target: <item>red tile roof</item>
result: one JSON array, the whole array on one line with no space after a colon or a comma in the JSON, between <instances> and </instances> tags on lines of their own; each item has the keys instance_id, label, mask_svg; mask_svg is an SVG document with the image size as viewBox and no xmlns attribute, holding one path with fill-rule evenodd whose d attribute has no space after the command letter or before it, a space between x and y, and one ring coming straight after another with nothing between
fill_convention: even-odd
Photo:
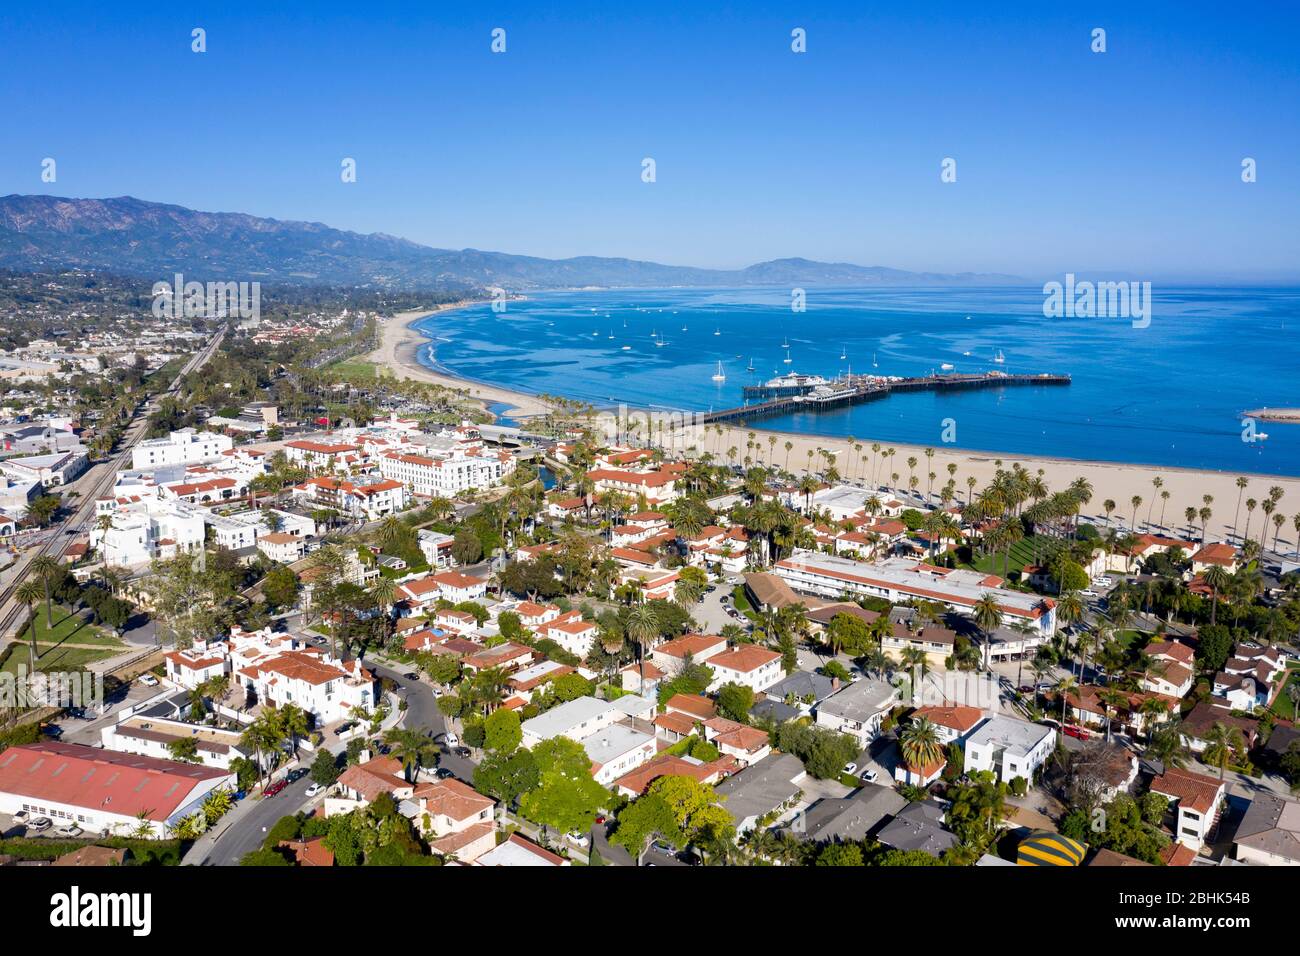
<instances>
[{"instance_id":1,"label":"red tile roof","mask_svg":"<svg viewBox=\"0 0 1300 956\"><path fill-rule=\"evenodd\" d=\"M10 747L0 755L0 792L129 817L142 813L152 821L165 821L178 809L190 801L192 792L201 784L230 776L228 770L111 751L75 744L50 742Z\"/></svg>"}]
</instances>

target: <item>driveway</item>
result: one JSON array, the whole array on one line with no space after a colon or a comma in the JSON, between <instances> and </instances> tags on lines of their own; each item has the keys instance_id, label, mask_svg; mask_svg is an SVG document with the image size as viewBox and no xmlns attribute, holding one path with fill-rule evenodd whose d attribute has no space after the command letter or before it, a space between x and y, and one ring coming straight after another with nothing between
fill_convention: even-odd
<instances>
[{"instance_id":1,"label":"driveway","mask_svg":"<svg viewBox=\"0 0 1300 956\"><path fill-rule=\"evenodd\" d=\"M739 624L747 627L749 623L747 618L733 618L726 613L726 609L731 606L730 597L732 586L724 583L715 585L715 590L711 593L706 593L691 609L691 616L697 623L702 633L718 634L726 624Z\"/></svg>"}]
</instances>

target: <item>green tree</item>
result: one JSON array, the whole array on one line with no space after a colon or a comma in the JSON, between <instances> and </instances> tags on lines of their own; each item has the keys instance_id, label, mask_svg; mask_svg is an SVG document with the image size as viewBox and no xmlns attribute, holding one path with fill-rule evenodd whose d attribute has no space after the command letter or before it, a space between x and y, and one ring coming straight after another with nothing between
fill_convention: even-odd
<instances>
[{"instance_id":1,"label":"green tree","mask_svg":"<svg viewBox=\"0 0 1300 956\"><path fill-rule=\"evenodd\" d=\"M392 728L385 732L384 740L392 749L391 756L402 764L403 770L408 782L413 782L418 769L423 766L432 766L439 752L437 746L426 732L409 728Z\"/></svg>"},{"instance_id":2,"label":"green tree","mask_svg":"<svg viewBox=\"0 0 1300 956\"><path fill-rule=\"evenodd\" d=\"M490 752L474 770L474 787L480 792L494 797L507 806L513 806L523 794L535 789L540 781L540 773L536 758L530 750L522 749L512 753Z\"/></svg>"},{"instance_id":3,"label":"green tree","mask_svg":"<svg viewBox=\"0 0 1300 956\"><path fill-rule=\"evenodd\" d=\"M540 743L532 750L540 772L538 787L520 796L519 805L525 817L534 822L563 831L584 831L589 829L597 811L609 802L609 792L591 777L591 761L582 745L565 737L556 737Z\"/></svg>"},{"instance_id":4,"label":"green tree","mask_svg":"<svg viewBox=\"0 0 1300 956\"><path fill-rule=\"evenodd\" d=\"M310 769L311 780L323 787L330 787L336 782L340 774L337 757L326 749L322 748L317 752Z\"/></svg>"},{"instance_id":5,"label":"green tree","mask_svg":"<svg viewBox=\"0 0 1300 956\"><path fill-rule=\"evenodd\" d=\"M718 710L721 715L729 719L742 723L747 723L749 719L749 711L754 705L754 693L750 687L732 682L722 686L718 693Z\"/></svg>"},{"instance_id":6,"label":"green tree","mask_svg":"<svg viewBox=\"0 0 1300 956\"><path fill-rule=\"evenodd\" d=\"M520 716L513 710L498 709L485 719L485 747L490 751L510 753L518 748L522 739Z\"/></svg>"}]
</instances>

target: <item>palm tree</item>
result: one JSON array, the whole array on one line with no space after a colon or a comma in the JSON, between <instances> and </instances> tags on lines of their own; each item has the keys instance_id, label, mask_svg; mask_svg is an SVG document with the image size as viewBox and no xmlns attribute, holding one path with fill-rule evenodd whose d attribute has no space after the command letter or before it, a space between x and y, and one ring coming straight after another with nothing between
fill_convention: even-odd
<instances>
[{"instance_id":1,"label":"palm tree","mask_svg":"<svg viewBox=\"0 0 1300 956\"><path fill-rule=\"evenodd\" d=\"M1227 728L1220 722L1216 722L1205 736L1206 746L1201 758L1206 762L1220 769L1220 781L1224 781L1227 766L1240 751L1244 750L1244 741L1240 730L1236 727Z\"/></svg>"},{"instance_id":2,"label":"palm tree","mask_svg":"<svg viewBox=\"0 0 1300 956\"><path fill-rule=\"evenodd\" d=\"M1059 679L1055 687L1061 701L1061 721L1063 725L1066 721L1066 713L1067 699L1070 692L1077 686L1074 678L1067 674Z\"/></svg>"},{"instance_id":3,"label":"palm tree","mask_svg":"<svg viewBox=\"0 0 1300 956\"><path fill-rule=\"evenodd\" d=\"M1166 767L1180 768L1186 765L1187 757L1187 750L1183 742L1180 727L1174 723L1168 723L1152 732L1146 751L1147 755L1157 760Z\"/></svg>"},{"instance_id":4,"label":"palm tree","mask_svg":"<svg viewBox=\"0 0 1300 956\"><path fill-rule=\"evenodd\" d=\"M1132 533L1136 534L1136 519L1137 511L1143 500L1141 496L1135 495L1129 500L1133 510L1132 512L1131 529Z\"/></svg>"},{"instance_id":5,"label":"palm tree","mask_svg":"<svg viewBox=\"0 0 1300 956\"><path fill-rule=\"evenodd\" d=\"M419 768L427 763L429 759L438 753L438 748L431 738L424 733L413 729L401 728L393 728L385 732L384 741L392 747L392 756L402 764L407 782L413 783Z\"/></svg>"},{"instance_id":6,"label":"palm tree","mask_svg":"<svg viewBox=\"0 0 1300 956\"><path fill-rule=\"evenodd\" d=\"M287 704L277 711L280 729L290 742L296 759L299 754L299 740L310 732L310 722L307 713L295 704Z\"/></svg>"},{"instance_id":7,"label":"palm tree","mask_svg":"<svg viewBox=\"0 0 1300 956\"><path fill-rule=\"evenodd\" d=\"M27 605L29 610L34 612L35 607L40 603L44 595L41 584L36 580L29 578L19 585L14 595L17 600ZM30 644L29 650L31 671L35 672L39 654L37 646L36 633L37 629L35 618L29 624Z\"/></svg>"},{"instance_id":8,"label":"palm tree","mask_svg":"<svg viewBox=\"0 0 1300 956\"><path fill-rule=\"evenodd\" d=\"M1128 698L1122 693L1117 690L1109 688L1100 692L1098 696L1103 705L1106 722L1106 740L1109 744L1111 738L1113 721L1112 716L1112 711L1116 711L1128 702Z\"/></svg>"},{"instance_id":9,"label":"palm tree","mask_svg":"<svg viewBox=\"0 0 1300 956\"><path fill-rule=\"evenodd\" d=\"M1153 507L1155 502L1155 495L1153 495L1148 504L1148 513L1145 524L1150 528ZM1163 479L1157 476L1152 478L1152 484L1157 494L1163 486Z\"/></svg>"},{"instance_id":10,"label":"palm tree","mask_svg":"<svg viewBox=\"0 0 1300 956\"><path fill-rule=\"evenodd\" d=\"M975 624L983 632L985 646L984 665L986 671L990 669L990 654L992 634L1002 622L1003 617L1001 608L992 592L986 592L973 604L972 613Z\"/></svg>"},{"instance_id":11,"label":"palm tree","mask_svg":"<svg viewBox=\"0 0 1300 956\"><path fill-rule=\"evenodd\" d=\"M1204 573L1204 583L1212 588L1211 619L1211 626L1215 625L1219 593L1229 584L1230 576L1224 567L1217 565L1211 565Z\"/></svg>"},{"instance_id":12,"label":"palm tree","mask_svg":"<svg viewBox=\"0 0 1300 956\"><path fill-rule=\"evenodd\" d=\"M53 630L50 584L53 578L64 570L62 565L53 557L49 555L41 555L33 560L29 566L30 574L40 581L42 585L46 610L47 629Z\"/></svg>"},{"instance_id":13,"label":"palm tree","mask_svg":"<svg viewBox=\"0 0 1300 956\"><path fill-rule=\"evenodd\" d=\"M1245 489L1248 485L1248 478L1241 476L1236 479L1235 484L1239 491L1237 504L1234 514L1233 531L1238 534L1240 540L1239 523L1239 517L1243 494Z\"/></svg>"},{"instance_id":14,"label":"palm tree","mask_svg":"<svg viewBox=\"0 0 1300 956\"><path fill-rule=\"evenodd\" d=\"M917 675L916 685L913 689L914 699L919 701L921 692L921 683L929 670L929 660L928 655L923 648L909 646L903 649L900 655L900 664L908 673Z\"/></svg>"},{"instance_id":15,"label":"palm tree","mask_svg":"<svg viewBox=\"0 0 1300 956\"><path fill-rule=\"evenodd\" d=\"M637 645L638 651L639 679L638 689L644 689L644 664L647 651L661 634L661 622L654 609L647 604L642 604L632 609L627 618L626 629L627 636Z\"/></svg>"},{"instance_id":16,"label":"palm tree","mask_svg":"<svg viewBox=\"0 0 1300 956\"><path fill-rule=\"evenodd\" d=\"M899 745L907 767L915 771L921 771L937 763L943 756L943 747L934 724L927 718L921 717L911 721L899 735Z\"/></svg>"}]
</instances>

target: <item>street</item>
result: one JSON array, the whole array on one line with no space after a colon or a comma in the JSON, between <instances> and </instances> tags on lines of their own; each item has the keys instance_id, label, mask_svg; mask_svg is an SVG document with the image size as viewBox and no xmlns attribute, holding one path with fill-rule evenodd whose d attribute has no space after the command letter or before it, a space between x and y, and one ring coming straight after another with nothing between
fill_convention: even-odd
<instances>
[{"instance_id":1,"label":"street","mask_svg":"<svg viewBox=\"0 0 1300 956\"><path fill-rule=\"evenodd\" d=\"M200 865L237 865L244 856L260 848L267 832L280 818L312 809L324 799L323 793L314 798L305 796L312 779L307 776L288 786L278 794L269 798L251 795L241 802L211 831L193 845L184 862ZM410 729L427 730L435 736L446 732L445 719L438 708L435 695L427 682L409 680L402 675L409 672L369 660L366 665L380 677L392 680L407 705L401 719L402 726ZM438 766L446 767L460 780L472 784L475 762L448 752L444 746ZM304 752L300 764L289 763L278 769L277 780L295 766L309 767L315 755ZM330 752L340 754L346 747L333 738L329 746Z\"/></svg>"}]
</instances>

